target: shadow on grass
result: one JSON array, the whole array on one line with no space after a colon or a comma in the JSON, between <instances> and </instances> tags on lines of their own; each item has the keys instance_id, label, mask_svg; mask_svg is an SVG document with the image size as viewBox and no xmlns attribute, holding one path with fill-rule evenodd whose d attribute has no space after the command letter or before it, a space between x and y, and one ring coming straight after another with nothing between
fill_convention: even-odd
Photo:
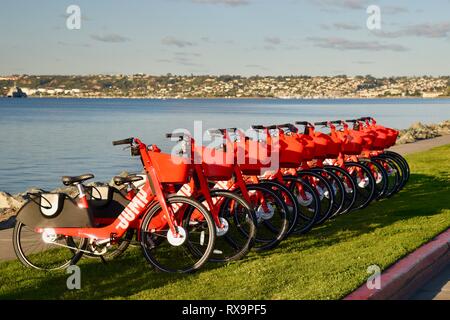
<instances>
[{"instance_id":1,"label":"shadow on grass","mask_svg":"<svg viewBox=\"0 0 450 320\"><path fill-rule=\"evenodd\" d=\"M8 279L3 274L3 286L8 282L8 289L0 290L0 299L58 299L62 298L91 299L125 298L145 290L154 289L170 284L174 284L181 279L198 277L205 271L220 268L221 264L209 264L201 271L190 275L169 274L152 271L143 257L139 249L132 249L121 258L107 264L102 264L97 260L92 261L84 260L80 265L82 272L82 289L72 292L67 290L66 283L68 275L63 272L47 273L32 271L18 265L18 261L12 264L7 268L21 275L17 281L24 283L14 284L14 280ZM439 180L434 177L420 174L412 174L409 182L406 188L392 198L373 203L368 208L341 216L311 231L308 235L290 238L274 250L251 255L236 263L243 264L265 256L275 255L296 250L318 249L338 243L347 241L364 234L370 233L377 229L405 220L420 216L429 216L439 213L445 209L450 209L450 204L447 200L450 187L448 181ZM160 297L170 299L177 297Z\"/></svg>"},{"instance_id":2,"label":"shadow on grass","mask_svg":"<svg viewBox=\"0 0 450 320\"><path fill-rule=\"evenodd\" d=\"M313 230L308 234L304 236L309 239L317 239L317 241L309 241L311 247L326 246L351 239L360 235L370 233L379 228L416 217L421 216L432 216L446 209L450 209L450 203L446 200L450 191L450 186L447 180L442 180L435 177L421 174L411 174L410 180L405 188L397 194L390 198L374 202L368 207L362 210L352 212L336 218ZM308 246L302 246L302 249L308 249ZM283 242L280 247L282 248Z\"/></svg>"},{"instance_id":3,"label":"shadow on grass","mask_svg":"<svg viewBox=\"0 0 450 320\"><path fill-rule=\"evenodd\" d=\"M446 209L450 209L450 203L446 200L450 191L450 186L447 180L438 179L432 176L420 174L411 174L410 179L405 188L399 193L388 199L384 199L380 201L372 202L369 207L362 210L351 212L326 222L325 224L315 228L305 235L301 236L294 236L283 242L274 250L263 252L247 258L249 260L258 259L259 256L267 256L293 249L304 250L315 248L326 247L337 243L347 241L364 234L370 233L379 228L385 227L400 221L405 221L412 218L420 216L432 216Z\"/></svg>"}]
</instances>

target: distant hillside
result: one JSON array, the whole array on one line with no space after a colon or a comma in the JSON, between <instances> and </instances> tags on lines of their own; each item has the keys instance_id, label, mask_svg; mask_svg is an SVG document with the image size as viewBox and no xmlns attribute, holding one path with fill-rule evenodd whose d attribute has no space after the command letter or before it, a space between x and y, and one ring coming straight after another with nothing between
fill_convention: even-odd
<instances>
[{"instance_id":1,"label":"distant hillside","mask_svg":"<svg viewBox=\"0 0 450 320\"><path fill-rule=\"evenodd\" d=\"M156 76L141 74L134 75L102 75L80 76L30 76L26 75L5 77L0 77L0 94L5 95L12 87L20 86L29 96L92 97L181 98L225 97L234 98L264 97L285 98L366 98L389 97L429 97L450 96L450 77L400 77L378 78L370 76L363 76L349 77L344 75L329 77L325 76L309 77L311 76L245 77L231 75L215 76L177 76L169 74L164 76Z\"/></svg>"}]
</instances>

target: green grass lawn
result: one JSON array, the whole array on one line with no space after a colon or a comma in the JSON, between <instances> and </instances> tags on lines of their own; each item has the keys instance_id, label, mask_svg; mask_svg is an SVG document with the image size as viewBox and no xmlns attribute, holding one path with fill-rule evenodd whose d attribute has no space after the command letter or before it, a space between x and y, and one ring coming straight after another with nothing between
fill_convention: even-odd
<instances>
[{"instance_id":1,"label":"green grass lawn","mask_svg":"<svg viewBox=\"0 0 450 320\"><path fill-rule=\"evenodd\" d=\"M392 198L371 204L369 208L340 217L317 228L305 236L289 238L274 250L260 254L252 253L243 260L227 265L211 264L195 274L184 275L157 273L148 266L139 249L135 247L117 260L105 265L96 260L82 260L79 264L82 271L82 290L70 291L66 289L67 276L64 272L44 273L24 268L16 261L0 264L0 299L32 298L43 299L244 299L340 299L365 282L368 276L367 267L375 263L384 269L446 229L450 227L450 145L407 157L412 171L410 182L404 190Z\"/></svg>"}]
</instances>

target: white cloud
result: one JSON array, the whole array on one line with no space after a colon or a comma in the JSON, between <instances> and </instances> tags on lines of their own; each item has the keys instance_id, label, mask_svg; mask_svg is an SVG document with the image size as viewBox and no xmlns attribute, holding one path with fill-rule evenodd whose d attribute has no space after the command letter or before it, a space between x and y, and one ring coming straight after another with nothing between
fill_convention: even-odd
<instances>
[{"instance_id":1,"label":"white cloud","mask_svg":"<svg viewBox=\"0 0 450 320\"><path fill-rule=\"evenodd\" d=\"M125 42L130 41L130 39L126 37L122 36L118 34L110 33L112 34L104 34L100 35L96 34L91 35L91 38L97 41L109 43L121 43Z\"/></svg>"},{"instance_id":2,"label":"white cloud","mask_svg":"<svg viewBox=\"0 0 450 320\"><path fill-rule=\"evenodd\" d=\"M196 44L192 42L176 38L171 36L167 36L161 40L161 43L168 46L175 46L179 48L190 47L195 46Z\"/></svg>"},{"instance_id":3,"label":"white cloud","mask_svg":"<svg viewBox=\"0 0 450 320\"><path fill-rule=\"evenodd\" d=\"M239 6L246 5L250 3L248 0L192 0L192 2L202 4L226 5L229 6Z\"/></svg>"},{"instance_id":4,"label":"white cloud","mask_svg":"<svg viewBox=\"0 0 450 320\"><path fill-rule=\"evenodd\" d=\"M307 39L313 42L317 47L333 49L340 50L354 50L377 51L397 51L395 52L407 51L408 49L402 45L381 43L377 41L355 41L342 38L335 38L331 37L329 38L311 37Z\"/></svg>"},{"instance_id":5,"label":"white cloud","mask_svg":"<svg viewBox=\"0 0 450 320\"><path fill-rule=\"evenodd\" d=\"M424 24L418 24L405 27L397 31L389 32L382 31L378 31L374 32L374 34L381 37L390 38L396 38L408 36L422 37L431 38L445 38L450 36L450 22L442 22L444 23Z\"/></svg>"}]
</instances>

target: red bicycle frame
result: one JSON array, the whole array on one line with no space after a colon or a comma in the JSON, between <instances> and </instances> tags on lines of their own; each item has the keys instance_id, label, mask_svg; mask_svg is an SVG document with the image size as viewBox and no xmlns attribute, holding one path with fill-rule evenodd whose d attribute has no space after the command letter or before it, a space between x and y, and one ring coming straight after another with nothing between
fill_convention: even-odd
<instances>
[{"instance_id":1,"label":"red bicycle frame","mask_svg":"<svg viewBox=\"0 0 450 320\"><path fill-rule=\"evenodd\" d=\"M137 144L141 159L148 177L146 183L127 206L113 222L107 226L98 228L72 228L68 227L60 228L52 228L52 231L56 234L67 236L86 238L98 240L109 240L114 241L122 237L129 228L139 228L142 215L144 215L154 204L159 203L162 208L162 215L154 228L161 228L164 226L169 225L171 231L177 238L179 235L177 229L178 225L174 214L171 208L166 204L163 188L158 178L158 174L148 153L151 152L159 152L159 148L157 151L148 150L148 147L138 139L134 139L134 143ZM88 208L87 201L81 200L80 204L84 206L87 211ZM84 188L80 183L78 186L81 190L80 194L84 194ZM34 231L41 233L46 230L42 228L38 228Z\"/></svg>"}]
</instances>

